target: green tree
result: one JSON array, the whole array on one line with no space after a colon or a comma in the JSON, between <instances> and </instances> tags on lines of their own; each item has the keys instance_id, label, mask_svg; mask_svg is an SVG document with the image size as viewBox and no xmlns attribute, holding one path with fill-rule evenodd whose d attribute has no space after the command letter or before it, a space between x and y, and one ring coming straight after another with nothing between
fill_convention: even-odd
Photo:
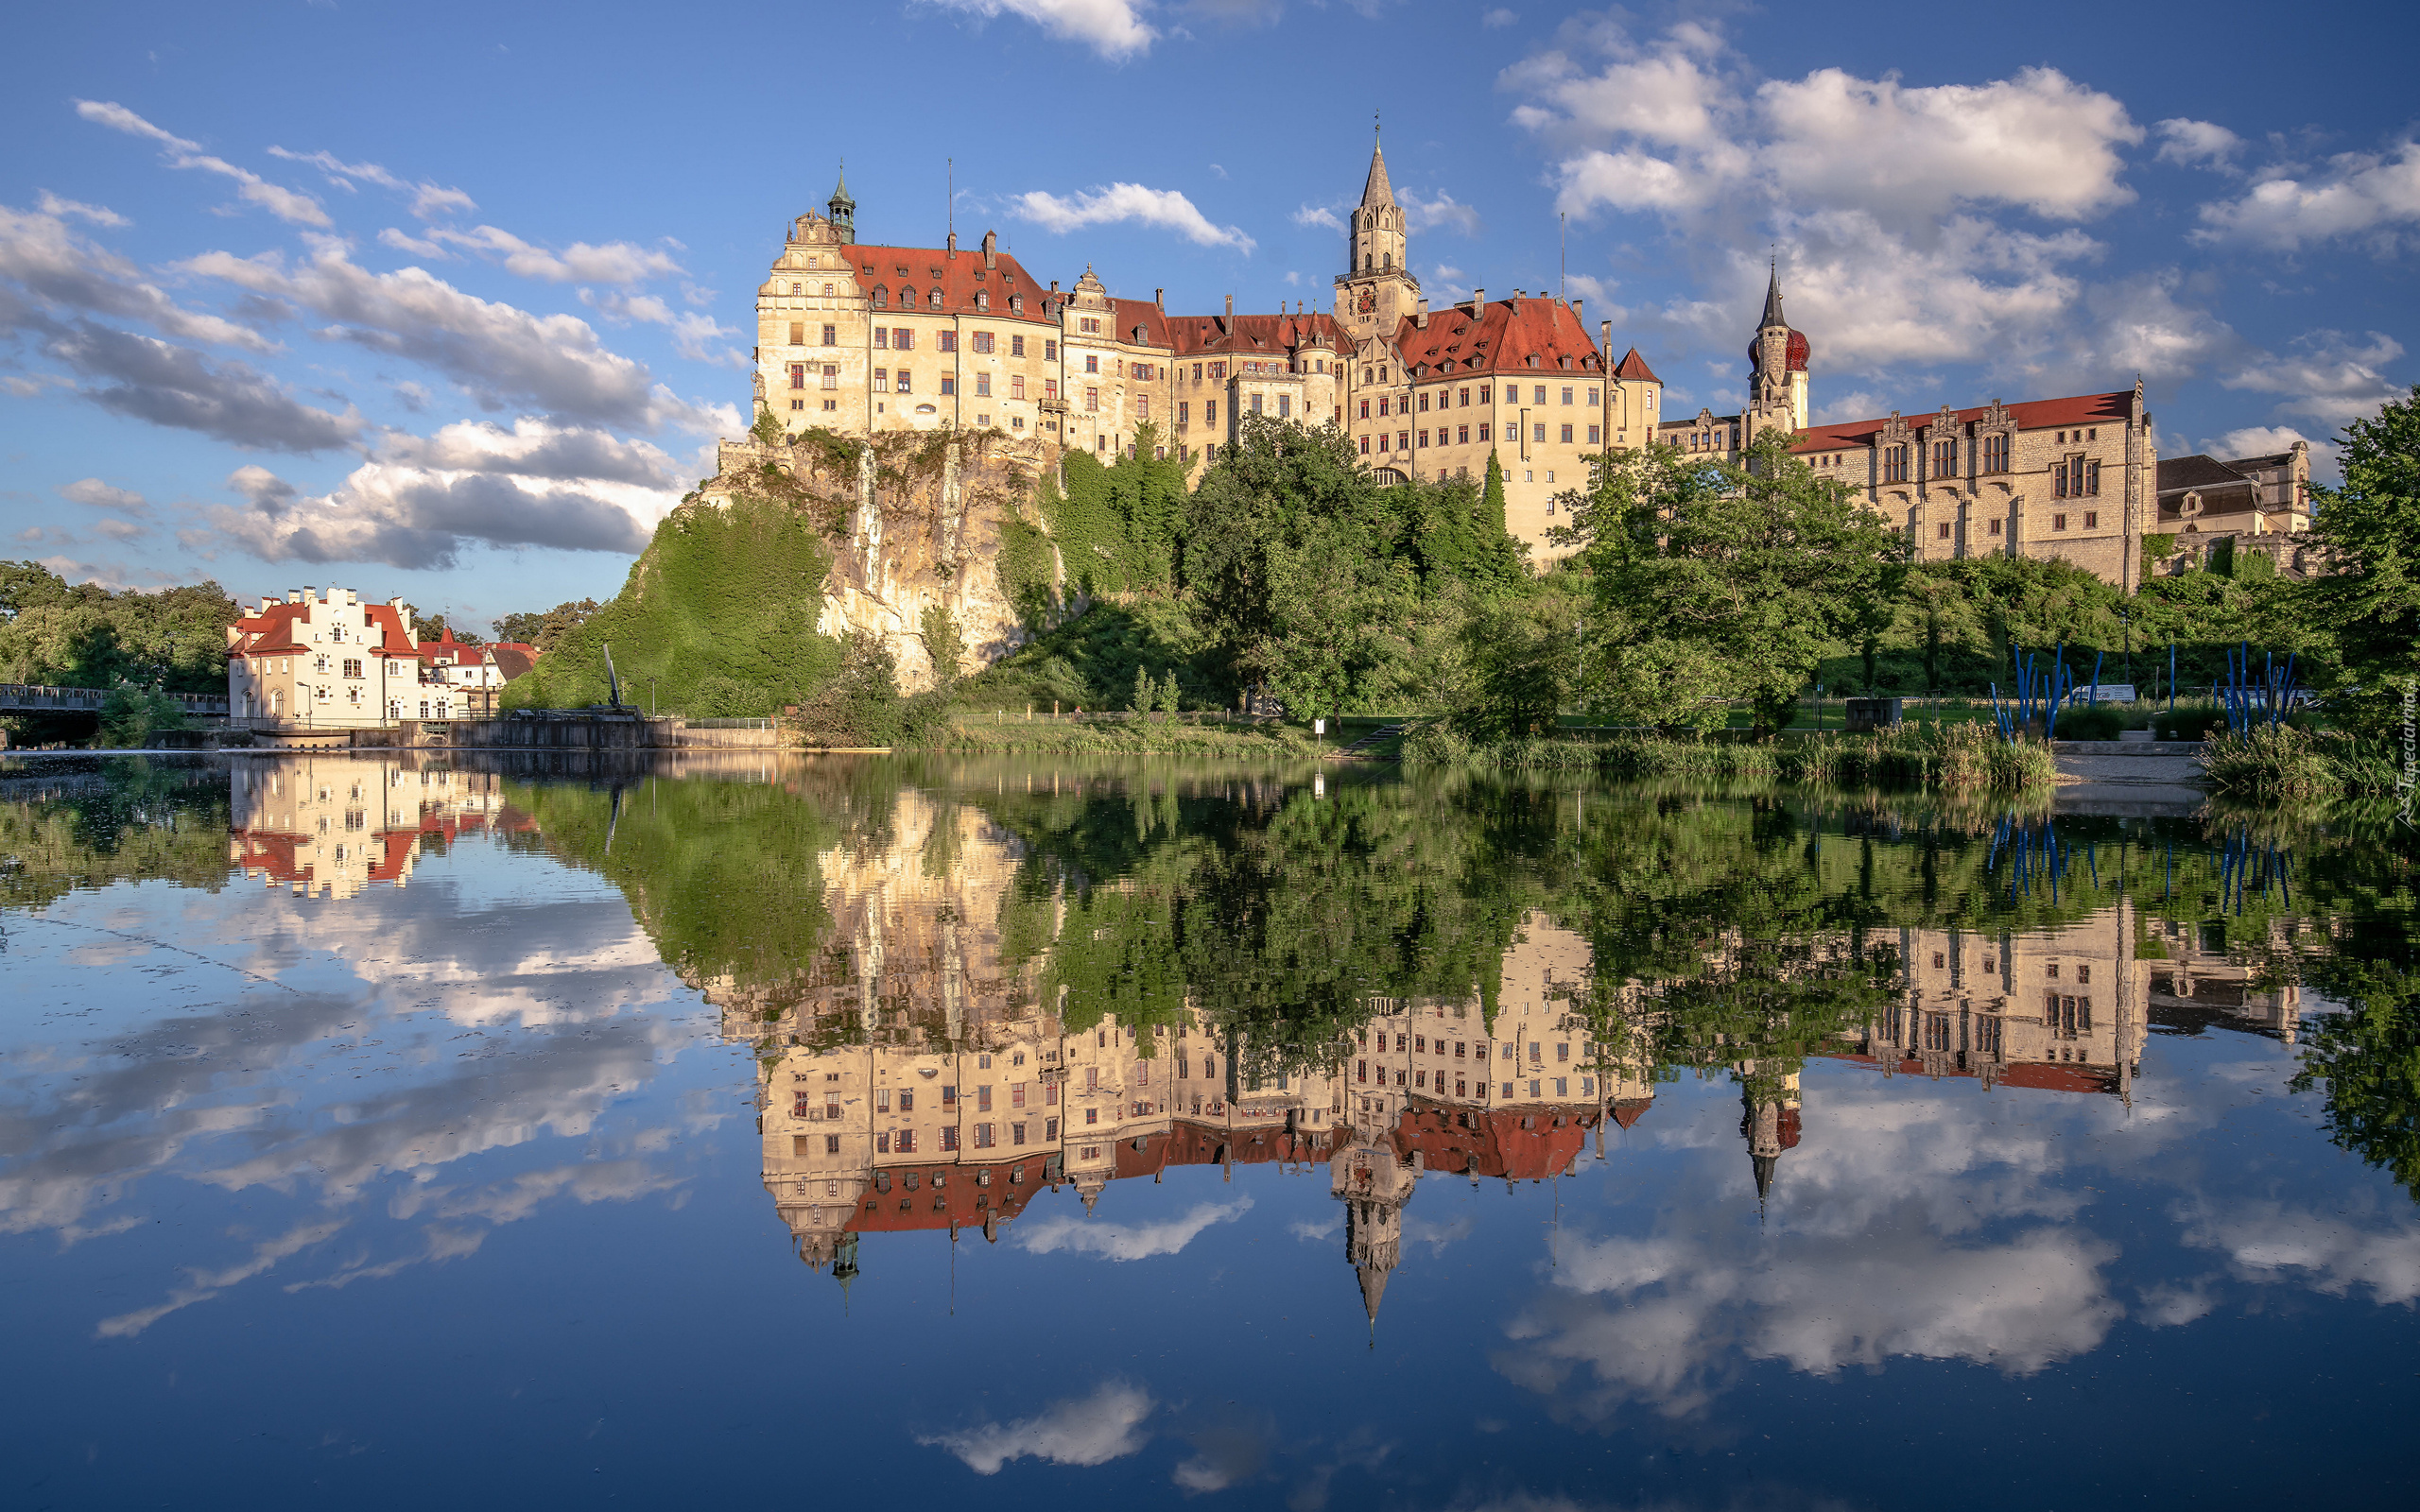
<instances>
[{"instance_id":1,"label":"green tree","mask_svg":"<svg viewBox=\"0 0 2420 1512\"><path fill-rule=\"evenodd\" d=\"M925 607L921 616L921 628L924 644L934 669L934 692L945 699L954 694L963 675L965 655L964 639L951 611L942 604L935 603Z\"/></svg>"},{"instance_id":2,"label":"green tree","mask_svg":"<svg viewBox=\"0 0 2420 1512\"><path fill-rule=\"evenodd\" d=\"M1593 575L1599 611L1592 619L1592 692L1634 716L1681 723L1703 722L1703 699L1724 697L1749 700L1760 731L1779 729L1832 644L1856 632L1874 599L1896 594L1906 572L1904 541L1844 484L1821 477L1789 452L1790 435L1773 430L1752 441L1742 464L1710 463L1661 446L1612 454L1599 466L1596 486L1561 495L1569 524L1557 531Z\"/></svg>"},{"instance_id":3,"label":"green tree","mask_svg":"<svg viewBox=\"0 0 2420 1512\"><path fill-rule=\"evenodd\" d=\"M92 582L71 585L38 562L0 562L0 681L109 688L123 680L159 686L168 692L222 693L226 690L226 630L237 618L238 607L215 581L155 592L112 591Z\"/></svg>"},{"instance_id":4,"label":"green tree","mask_svg":"<svg viewBox=\"0 0 2420 1512\"><path fill-rule=\"evenodd\" d=\"M1489 455L1479 507L1479 518L1483 524L1490 524L1499 532L1505 530L1507 512L1504 471L1498 455L1493 448Z\"/></svg>"},{"instance_id":5,"label":"green tree","mask_svg":"<svg viewBox=\"0 0 2420 1512\"><path fill-rule=\"evenodd\" d=\"M1161 683L1157 692L1157 708L1163 713L1172 715L1181 711L1182 693L1177 679L1171 670Z\"/></svg>"},{"instance_id":6,"label":"green tree","mask_svg":"<svg viewBox=\"0 0 2420 1512\"><path fill-rule=\"evenodd\" d=\"M2296 604L2329 639L2332 664L2324 671L2331 710L2341 724L2365 733L2382 732L2400 722L2402 700L2420 679L2420 385L2409 396L2386 404L2377 419L2355 421L2344 428L2343 482L2336 488L2316 488L2315 529L2323 571L2295 594Z\"/></svg>"},{"instance_id":7,"label":"green tree","mask_svg":"<svg viewBox=\"0 0 2420 1512\"><path fill-rule=\"evenodd\" d=\"M577 601L566 601L543 614L527 612L509 614L491 623L499 640L531 644L542 652L552 650L566 633L576 628L597 611L600 607L592 597Z\"/></svg>"},{"instance_id":8,"label":"green tree","mask_svg":"<svg viewBox=\"0 0 2420 1512\"><path fill-rule=\"evenodd\" d=\"M121 680L111 689L100 711L99 744L117 748L137 748L147 746L156 733L184 729L186 721L182 704L157 687Z\"/></svg>"},{"instance_id":9,"label":"green tree","mask_svg":"<svg viewBox=\"0 0 2420 1512\"><path fill-rule=\"evenodd\" d=\"M1150 713L1155 698L1153 683L1150 672L1145 667L1138 665L1135 669L1134 683L1130 704L1130 711L1139 713Z\"/></svg>"}]
</instances>

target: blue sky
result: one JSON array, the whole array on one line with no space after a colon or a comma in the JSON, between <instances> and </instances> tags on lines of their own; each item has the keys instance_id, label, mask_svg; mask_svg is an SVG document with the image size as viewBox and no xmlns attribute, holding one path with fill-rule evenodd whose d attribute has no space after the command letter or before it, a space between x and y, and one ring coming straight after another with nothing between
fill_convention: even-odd
<instances>
[{"instance_id":1,"label":"blue sky","mask_svg":"<svg viewBox=\"0 0 2420 1512\"><path fill-rule=\"evenodd\" d=\"M1924 6L1555 8L1210 0L918 0L844 8L291 4L49 7L17 19L0 124L0 555L42 559L71 577L143 586L214 576L241 597L329 582L473 621L616 589L648 533L745 418L752 299L788 216L821 204L843 157L868 240L938 243L952 201L962 237L994 227L1034 273L1072 283L1089 263L1121 294L1166 288L1171 309L1325 307L1377 111L1431 300L1557 285L1559 215L1567 215L1568 291L1650 357L1679 404L1737 405L1770 250L1781 257L1791 318L1811 339L1819 420L2148 384L2165 451L2253 451L2300 436L2319 443L2420 376L2420 112L2404 76L2420 32L2409 8L2039 4L2014 12Z\"/></svg>"}]
</instances>

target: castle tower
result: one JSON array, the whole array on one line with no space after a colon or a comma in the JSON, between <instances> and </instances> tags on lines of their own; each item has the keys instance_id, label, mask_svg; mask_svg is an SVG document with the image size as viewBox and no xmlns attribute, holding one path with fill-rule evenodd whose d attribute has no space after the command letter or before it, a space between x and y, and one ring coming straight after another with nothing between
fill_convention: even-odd
<instances>
[{"instance_id":1,"label":"castle tower","mask_svg":"<svg viewBox=\"0 0 2420 1512\"><path fill-rule=\"evenodd\" d=\"M1807 363L1811 349L1806 337L1789 327L1785 318L1776 264L1772 271L1763 316L1748 352L1751 363L1750 396L1744 440L1764 430L1777 428L1797 432L1808 428Z\"/></svg>"},{"instance_id":2,"label":"castle tower","mask_svg":"<svg viewBox=\"0 0 2420 1512\"><path fill-rule=\"evenodd\" d=\"M1760 1208L1769 1196L1780 1154L1800 1143L1800 1074L1790 1072L1776 1082L1755 1076L1752 1071L1742 1089L1743 1107L1742 1134L1748 1143Z\"/></svg>"},{"instance_id":3,"label":"castle tower","mask_svg":"<svg viewBox=\"0 0 2420 1512\"><path fill-rule=\"evenodd\" d=\"M1407 266L1408 248L1405 215L1392 194L1381 146L1375 145L1362 198L1354 212L1348 246L1348 271L1338 278L1337 318L1359 341L1374 335L1392 335L1404 318L1416 314L1420 301L1419 284Z\"/></svg>"},{"instance_id":4,"label":"castle tower","mask_svg":"<svg viewBox=\"0 0 2420 1512\"><path fill-rule=\"evenodd\" d=\"M1402 1213L1426 1165L1422 1154L1415 1150L1408 1161L1399 1159L1392 1144L1382 1137L1373 1138L1357 1131L1348 1143L1330 1159L1332 1194L1346 1205L1345 1259L1355 1267L1367 1316L1373 1332L1387 1281L1401 1259Z\"/></svg>"},{"instance_id":5,"label":"castle tower","mask_svg":"<svg viewBox=\"0 0 2420 1512\"><path fill-rule=\"evenodd\" d=\"M829 217L841 244L847 245L855 243L854 221L855 201L849 195L845 181L845 167L843 163L835 191L827 203Z\"/></svg>"}]
</instances>

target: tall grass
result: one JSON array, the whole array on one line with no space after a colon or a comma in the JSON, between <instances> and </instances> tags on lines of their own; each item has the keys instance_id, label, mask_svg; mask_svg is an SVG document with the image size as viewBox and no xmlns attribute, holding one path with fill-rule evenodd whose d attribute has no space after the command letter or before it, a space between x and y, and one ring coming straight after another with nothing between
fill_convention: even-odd
<instances>
[{"instance_id":1,"label":"tall grass","mask_svg":"<svg viewBox=\"0 0 2420 1512\"><path fill-rule=\"evenodd\" d=\"M1521 769L1589 769L1625 778L1684 777L1724 780L1754 776L1798 782L1962 790L2013 790L2054 782L2054 765L2047 745L2030 739L2008 745L1979 724L1907 724L1871 734L1820 733L1798 741L1756 743L1688 740L1630 732L1601 741L1559 737L1541 737L1476 745L1440 720L1417 728L1404 742L1402 761L1407 765L1473 765Z\"/></svg>"},{"instance_id":2,"label":"tall grass","mask_svg":"<svg viewBox=\"0 0 2420 1512\"><path fill-rule=\"evenodd\" d=\"M2376 796L2393 792L2398 773L2390 748L2361 742L2341 732L2309 730L2284 725L2256 727L2243 733L2215 731L2204 745L2202 761L2204 777L2214 790L2223 794L2267 799L2346 796Z\"/></svg>"}]
</instances>

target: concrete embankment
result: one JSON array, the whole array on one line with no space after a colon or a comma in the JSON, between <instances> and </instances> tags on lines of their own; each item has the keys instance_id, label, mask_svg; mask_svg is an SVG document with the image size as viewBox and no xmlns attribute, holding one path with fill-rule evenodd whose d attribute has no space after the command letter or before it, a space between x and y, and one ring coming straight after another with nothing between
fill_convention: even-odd
<instances>
[{"instance_id":1,"label":"concrete embankment","mask_svg":"<svg viewBox=\"0 0 2420 1512\"><path fill-rule=\"evenodd\" d=\"M2109 741L2064 741L2051 743L2057 774L2056 811L2065 814L2124 817L2186 816L2204 802L2199 742Z\"/></svg>"}]
</instances>

